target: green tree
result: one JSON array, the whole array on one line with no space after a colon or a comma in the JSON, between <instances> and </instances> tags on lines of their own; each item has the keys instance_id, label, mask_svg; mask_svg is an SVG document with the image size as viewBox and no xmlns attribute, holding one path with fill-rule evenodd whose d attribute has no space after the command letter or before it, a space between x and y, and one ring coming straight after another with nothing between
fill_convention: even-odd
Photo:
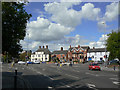
<instances>
[{"instance_id":1,"label":"green tree","mask_svg":"<svg viewBox=\"0 0 120 90\"><path fill-rule=\"evenodd\" d=\"M107 49L110 53L109 57L110 61L112 59L118 58L120 61L120 32L113 32L107 35L110 37L108 37L106 47L107 45Z\"/></svg>"},{"instance_id":2,"label":"green tree","mask_svg":"<svg viewBox=\"0 0 120 90\"><path fill-rule=\"evenodd\" d=\"M20 59L23 61L27 60L26 59L27 54L29 58L30 59L32 52L31 50L27 52L28 51L26 51L20 54Z\"/></svg>"},{"instance_id":3,"label":"green tree","mask_svg":"<svg viewBox=\"0 0 120 90\"><path fill-rule=\"evenodd\" d=\"M24 7L25 3L19 3L19 4L15 2L2 2L2 54L4 54L4 52L8 52L8 55L11 57L17 57L19 56L19 52L23 51L22 50L22 47L20 43L20 40L23 40L26 34L26 25L28 21L32 15L27 13L28 12L26 12Z\"/></svg>"}]
</instances>

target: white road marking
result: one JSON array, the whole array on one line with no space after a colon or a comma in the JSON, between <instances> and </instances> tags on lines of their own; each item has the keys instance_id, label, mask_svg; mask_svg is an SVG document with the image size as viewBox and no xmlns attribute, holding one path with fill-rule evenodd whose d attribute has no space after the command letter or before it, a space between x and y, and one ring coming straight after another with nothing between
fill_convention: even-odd
<instances>
[{"instance_id":1,"label":"white road marking","mask_svg":"<svg viewBox=\"0 0 120 90\"><path fill-rule=\"evenodd\" d=\"M54 87L48 86L49 89L52 89Z\"/></svg>"},{"instance_id":2,"label":"white road marking","mask_svg":"<svg viewBox=\"0 0 120 90\"><path fill-rule=\"evenodd\" d=\"M79 77L74 76L67 74L65 74L65 75L75 78L79 79Z\"/></svg>"},{"instance_id":3,"label":"white road marking","mask_svg":"<svg viewBox=\"0 0 120 90\"><path fill-rule=\"evenodd\" d=\"M120 82L118 82L114 81L113 83L117 85L120 85Z\"/></svg>"},{"instance_id":4,"label":"white road marking","mask_svg":"<svg viewBox=\"0 0 120 90\"><path fill-rule=\"evenodd\" d=\"M94 84L87 84L89 88L93 88L96 87Z\"/></svg>"},{"instance_id":5,"label":"white road marking","mask_svg":"<svg viewBox=\"0 0 120 90\"><path fill-rule=\"evenodd\" d=\"M94 76L99 76L99 75L86 72L85 74L88 74Z\"/></svg>"},{"instance_id":6,"label":"white road marking","mask_svg":"<svg viewBox=\"0 0 120 90\"><path fill-rule=\"evenodd\" d=\"M118 78L108 78L112 80L117 80L118 82Z\"/></svg>"},{"instance_id":7,"label":"white road marking","mask_svg":"<svg viewBox=\"0 0 120 90\"><path fill-rule=\"evenodd\" d=\"M54 79L50 77L45 74L44 75L44 76L50 78L48 79L54 80Z\"/></svg>"},{"instance_id":8,"label":"white road marking","mask_svg":"<svg viewBox=\"0 0 120 90\"><path fill-rule=\"evenodd\" d=\"M67 87L71 87L69 85L65 85Z\"/></svg>"}]
</instances>

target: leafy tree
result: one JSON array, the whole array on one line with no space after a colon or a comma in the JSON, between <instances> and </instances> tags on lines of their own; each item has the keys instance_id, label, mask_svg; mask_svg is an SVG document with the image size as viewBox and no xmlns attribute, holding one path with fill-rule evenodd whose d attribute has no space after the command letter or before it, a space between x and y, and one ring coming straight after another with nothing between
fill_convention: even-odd
<instances>
[{"instance_id":1,"label":"leafy tree","mask_svg":"<svg viewBox=\"0 0 120 90\"><path fill-rule=\"evenodd\" d=\"M118 58L120 61L120 32L113 32L107 35L110 37L108 37L106 47L107 45L107 49L110 53L109 57L110 61L112 59Z\"/></svg>"},{"instance_id":2,"label":"leafy tree","mask_svg":"<svg viewBox=\"0 0 120 90\"><path fill-rule=\"evenodd\" d=\"M2 2L2 54L4 54L4 52L7 52L10 57L18 57L20 51L21 53L22 49L21 50L22 46L20 44L20 40L23 40L26 34L26 26L27 22L30 18L33 15L26 13L28 12L26 12L24 7L25 3L8 2L7 2Z\"/></svg>"},{"instance_id":3,"label":"leafy tree","mask_svg":"<svg viewBox=\"0 0 120 90\"><path fill-rule=\"evenodd\" d=\"M30 59L32 52L31 50L27 52L28 51L26 51L20 54L20 59L23 61L27 60L26 59L27 54L28 52L28 56L29 58L27 59Z\"/></svg>"}]
</instances>

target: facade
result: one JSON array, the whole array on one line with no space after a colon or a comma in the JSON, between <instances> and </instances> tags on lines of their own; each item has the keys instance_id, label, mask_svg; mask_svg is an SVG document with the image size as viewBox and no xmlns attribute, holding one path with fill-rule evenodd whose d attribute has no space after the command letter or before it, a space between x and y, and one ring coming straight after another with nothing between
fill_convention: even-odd
<instances>
[{"instance_id":1,"label":"facade","mask_svg":"<svg viewBox=\"0 0 120 90\"><path fill-rule=\"evenodd\" d=\"M44 62L52 60L51 59L51 53L48 48L48 46L47 44L45 49L43 45L43 47L42 49L40 45L39 47L40 48L31 55L31 60L32 62L36 61L40 61Z\"/></svg>"},{"instance_id":2,"label":"facade","mask_svg":"<svg viewBox=\"0 0 120 90\"><path fill-rule=\"evenodd\" d=\"M66 62L68 59L68 55L67 54L68 50L63 50L63 47L61 47L61 50L53 51L51 57L53 61L56 57L57 58L62 62Z\"/></svg>"},{"instance_id":3,"label":"facade","mask_svg":"<svg viewBox=\"0 0 120 90\"><path fill-rule=\"evenodd\" d=\"M71 47L71 44L70 47L68 51L68 60L71 61L85 62L87 61L87 52L89 48L89 46L82 46L78 45L78 47Z\"/></svg>"},{"instance_id":4,"label":"facade","mask_svg":"<svg viewBox=\"0 0 120 90\"><path fill-rule=\"evenodd\" d=\"M107 57L109 57L109 54L110 52L106 51L106 54L105 54L105 48L95 48L93 47L93 49L89 49L87 53L87 61L93 60L93 61L102 61L103 59L104 61L107 60ZM106 56L105 56L106 55Z\"/></svg>"}]
</instances>

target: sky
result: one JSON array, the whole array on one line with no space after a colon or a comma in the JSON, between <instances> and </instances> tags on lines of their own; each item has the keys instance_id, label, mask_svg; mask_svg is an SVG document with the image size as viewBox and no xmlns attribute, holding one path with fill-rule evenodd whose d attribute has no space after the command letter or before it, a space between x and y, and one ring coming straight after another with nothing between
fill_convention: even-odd
<instances>
[{"instance_id":1,"label":"sky","mask_svg":"<svg viewBox=\"0 0 120 90\"><path fill-rule=\"evenodd\" d=\"M25 7L25 11L26 9L27 13L32 14L32 18L31 16L30 21L28 21L26 30L27 32L25 39L20 41L21 44L24 50L32 50L33 52L37 50L39 47L40 46L44 46L48 45L49 50L52 51L56 50L60 50L60 47L63 47L64 51L65 50L69 49L70 45L73 47L80 45L81 46L88 46L91 48L93 47L100 48L106 47L104 45L105 42L104 41L108 38L107 34L111 32L113 30L117 30L118 26L118 3L112 2L29 2Z\"/></svg>"}]
</instances>

